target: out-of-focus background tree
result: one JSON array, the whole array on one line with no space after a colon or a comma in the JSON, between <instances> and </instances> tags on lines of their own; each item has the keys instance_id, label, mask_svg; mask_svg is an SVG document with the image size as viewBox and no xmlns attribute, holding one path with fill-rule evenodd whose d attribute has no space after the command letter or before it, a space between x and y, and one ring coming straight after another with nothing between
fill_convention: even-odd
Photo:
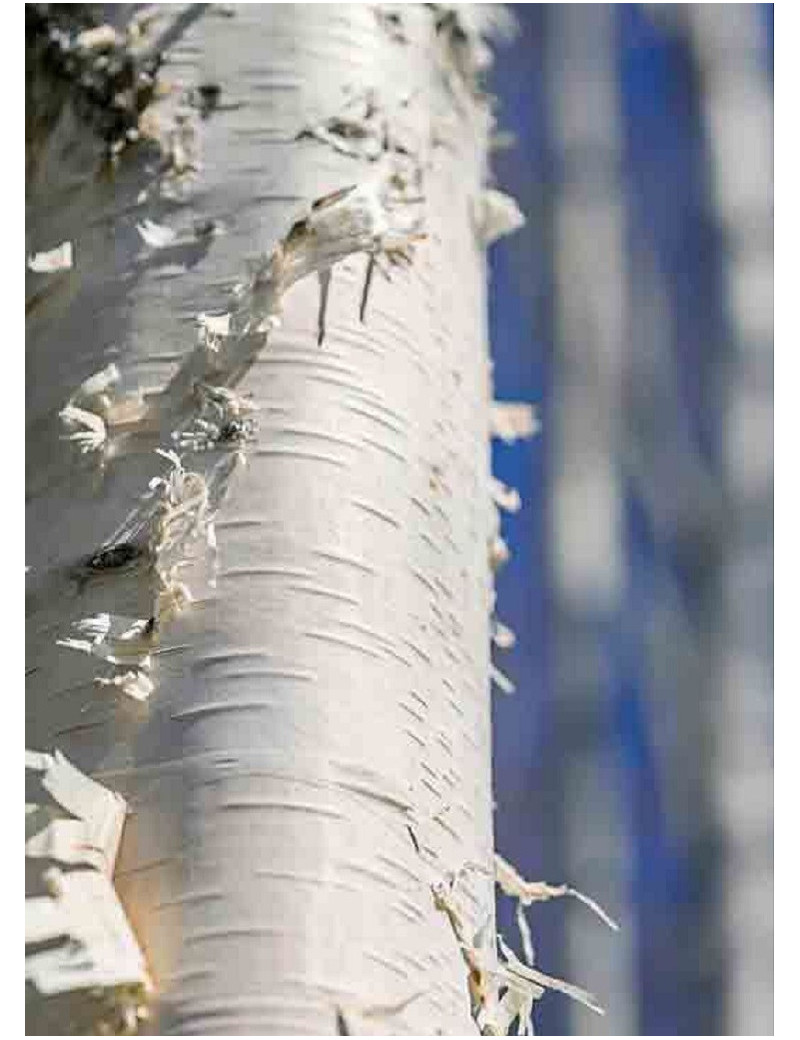
<instances>
[{"instance_id":1,"label":"out-of-focus background tree","mask_svg":"<svg viewBox=\"0 0 800 1040\"><path fill-rule=\"evenodd\" d=\"M528 217L528 227L493 250L492 316L496 397L541 401L543 432L536 441L495 448L495 474L520 490L526 507L504 527L514 558L498 580L499 614L520 636L501 664L518 686L516 697L495 701L496 847L529 877L569 881L600 899L623 925L619 936L605 931L577 904L547 903L532 910L538 963L594 990L609 1010L604 1020L557 996L546 996L537 1009L537 1030L549 1034L765 1034L773 1030L773 775L772 771L773 509L773 5L633 5L514 5L520 35L499 54L493 78L501 126L516 135L516 146L494 157L498 182L516 195ZM500 903L499 926L514 941L513 907Z\"/></svg>"}]
</instances>

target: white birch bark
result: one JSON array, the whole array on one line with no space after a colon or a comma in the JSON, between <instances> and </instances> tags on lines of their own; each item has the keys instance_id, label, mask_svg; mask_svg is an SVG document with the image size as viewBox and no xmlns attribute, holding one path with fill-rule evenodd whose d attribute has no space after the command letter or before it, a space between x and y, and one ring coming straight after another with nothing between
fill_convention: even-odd
<instances>
[{"instance_id":1,"label":"white birch bark","mask_svg":"<svg viewBox=\"0 0 800 1040\"><path fill-rule=\"evenodd\" d=\"M52 151L27 212L29 254L72 240L75 268L30 314L28 327L27 746L61 750L74 764L123 796L130 806L114 881L156 982L155 1031L181 1034L328 1034L363 1018L372 1033L473 1033L465 966L447 916L434 906L430 882L471 863L458 885L469 935L493 917L489 694L489 378L485 316L485 261L470 215L483 186L487 117L444 54L431 11L421 4L402 9L402 34L366 5L241 5L227 18L212 5L175 44L162 76L188 89L209 76L221 84L223 108L202 124L202 167L181 205L151 196L136 204L149 178L124 162L111 185L90 179L82 151ZM217 513L216 585L187 571L195 602L159 629L147 702L94 682L106 663L58 644L76 621L102 612L136 618L152 616L152 580L141 570L75 581L73 568L105 543L167 464L151 448L170 446L165 421L154 440L111 437L102 466L60 441L57 414L84 379L114 361L128 387L162 388L195 346L194 315L227 307L225 291L245 273L245 259L269 252L312 200L373 176L376 164L297 133L340 112L348 91L372 90L421 171L425 231L410 267L373 281L363 325L358 316L368 255L353 255L334 267L324 343L317 345L318 283L310 276L284 294L281 320L237 388L251 401L258 426ZM134 227L145 219L178 229L212 217L225 232L187 249L152 251ZM206 472L221 450L183 458L187 469Z\"/></svg>"}]
</instances>

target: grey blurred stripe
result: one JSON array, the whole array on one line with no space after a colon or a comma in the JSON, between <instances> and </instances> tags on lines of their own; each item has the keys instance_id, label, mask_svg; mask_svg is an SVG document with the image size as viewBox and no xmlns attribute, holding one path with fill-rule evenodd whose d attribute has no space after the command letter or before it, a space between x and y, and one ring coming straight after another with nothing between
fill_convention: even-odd
<instances>
[{"instance_id":1,"label":"grey blurred stripe","mask_svg":"<svg viewBox=\"0 0 800 1040\"><path fill-rule=\"evenodd\" d=\"M717 718L714 779L717 807L725 841L724 874L725 935L728 960L726 1007L727 1032L740 1035L765 1034L773 1031L773 959L774 939L772 709L773 481L773 90L762 62L762 29L756 5L688 5L687 22L702 80L705 130L713 160L715 216L725 241L725 280L731 336L724 387L724 476L732 527L726 540L718 594L720 620L720 665L713 697Z\"/></svg>"},{"instance_id":2,"label":"grey blurred stripe","mask_svg":"<svg viewBox=\"0 0 800 1040\"><path fill-rule=\"evenodd\" d=\"M618 612L624 579L622 496L617 463L621 436L621 378L624 367L628 306L624 246L624 206L619 179L620 150L618 99L615 92L614 11L610 5L550 5L546 8L548 101L552 120L557 170L554 258L556 283L552 429L546 431L551 476L548 542L552 563L557 638L556 675L560 742L565 755L561 771L568 880L588 891L625 922L622 932L613 936L575 908L566 907L567 976L596 992L607 1010L602 1020L572 1004L569 1032L579 1035L629 1035L637 1031L633 917L625 906L627 876L631 860L630 841L617 792L609 773L609 758L596 735L603 712L602 663L598 659L598 626Z\"/></svg>"}]
</instances>

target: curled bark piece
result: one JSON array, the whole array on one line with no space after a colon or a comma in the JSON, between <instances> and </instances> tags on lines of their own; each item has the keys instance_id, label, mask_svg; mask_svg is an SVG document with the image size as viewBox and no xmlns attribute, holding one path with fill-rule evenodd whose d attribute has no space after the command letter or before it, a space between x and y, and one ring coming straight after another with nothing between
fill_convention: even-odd
<instances>
[{"instance_id":1,"label":"curled bark piece","mask_svg":"<svg viewBox=\"0 0 800 1040\"><path fill-rule=\"evenodd\" d=\"M34 830L26 839L25 854L28 859L47 859L69 866L86 865L108 873L108 863L104 850L93 845L86 825L83 821L63 818L51 818L47 810L41 807L32 807L33 811L26 816L26 830L29 825Z\"/></svg>"},{"instance_id":2,"label":"curled bark piece","mask_svg":"<svg viewBox=\"0 0 800 1040\"><path fill-rule=\"evenodd\" d=\"M91 452L101 450L105 445L107 437L107 427L101 415L68 404L59 414L65 425L72 431L62 438L76 444L83 455Z\"/></svg>"},{"instance_id":3,"label":"curled bark piece","mask_svg":"<svg viewBox=\"0 0 800 1040\"><path fill-rule=\"evenodd\" d=\"M193 540L203 531L208 519L209 500L207 483L201 474L185 470L180 457L173 451L156 449L156 453L168 460L172 467L166 476L154 477L149 484L149 489L156 500L155 517L151 534L153 555L157 558L161 555L171 553L181 555L187 543Z\"/></svg>"},{"instance_id":4,"label":"curled bark piece","mask_svg":"<svg viewBox=\"0 0 800 1040\"><path fill-rule=\"evenodd\" d=\"M513 695L516 691L516 685L496 667L491 666L490 671L491 680L505 695Z\"/></svg>"},{"instance_id":5,"label":"curled bark piece","mask_svg":"<svg viewBox=\"0 0 800 1040\"><path fill-rule=\"evenodd\" d=\"M91 1002L90 1022L86 1023L86 1033L135 1032L138 1022L146 1016L145 1004L152 989L146 965L112 885L106 876L96 870L78 870L67 873L53 870L49 877L50 895L26 899L26 948L25 971L26 982L44 998L80 992Z\"/></svg>"},{"instance_id":6,"label":"curled bark piece","mask_svg":"<svg viewBox=\"0 0 800 1040\"><path fill-rule=\"evenodd\" d=\"M52 273L71 269L73 265L73 242L67 241L50 250L37 253L28 259L27 265L30 270L36 273Z\"/></svg>"},{"instance_id":7,"label":"curled bark piece","mask_svg":"<svg viewBox=\"0 0 800 1040\"><path fill-rule=\"evenodd\" d=\"M139 667L149 667L150 654L157 636L155 619L133 619L102 613L78 621L73 626L79 638L69 638L57 640L57 645L91 654L113 664L135 665Z\"/></svg>"},{"instance_id":8,"label":"curled bark piece","mask_svg":"<svg viewBox=\"0 0 800 1040\"><path fill-rule=\"evenodd\" d=\"M520 985L511 980L507 980L506 990L498 1002L494 1019L484 1032L490 1035L510 1035L511 1027L515 1020L518 1021L517 1035L534 1036L534 1031L532 1021L533 1003L545 993L544 987L537 986L528 980L524 985Z\"/></svg>"},{"instance_id":9,"label":"curled bark piece","mask_svg":"<svg viewBox=\"0 0 800 1040\"><path fill-rule=\"evenodd\" d=\"M161 225L156 224L148 219L136 225L137 230L145 243L153 249L159 249L167 247L174 244L178 237L177 233L174 229Z\"/></svg>"},{"instance_id":10,"label":"curled bark piece","mask_svg":"<svg viewBox=\"0 0 800 1040\"><path fill-rule=\"evenodd\" d=\"M207 249L211 239L223 233L223 225L218 221L211 219L195 220L192 225L175 228L158 224L150 220L146 219L136 224L136 228L145 245L152 251L171 250L177 259L187 258L193 255L199 255L200 249Z\"/></svg>"},{"instance_id":11,"label":"curled bark piece","mask_svg":"<svg viewBox=\"0 0 800 1040\"><path fill-rule=\"evenodd\" d=\"M493 502L501 509L509 513L513 514L518 512L522 505L521 498L517 489L510 487L492 476L490 484L490 488Z\"/></svg>"},{"instance_id":12,"label":"curled bark piece","mask_svg":"<svg viewBox=\"0 0 800 1040\"><path fill-rule=\"evenodd\" d=\"M524 226L525 218L516 201L510 195L495 189L486 188L473 203L473 219L476 231L481 241L486 247L500 238L508 235Z\"/></svg>"},{"instance_id":13,"label":"curled bark piece","mask_svg":"<svg viewBox=\"0 0 800 1040\"><path fill-rule=\"evenodd\" d=\"M126 811L125 801L117 794L81 773L57 750L53 755L26 752L26 768L42 773L40 786L52 803L32 806L34 810L26 820L26 856L34 858L48 858L70 865L86 863L112 876ZM54 808L70 818L54 815Z\"/></svg>"},{"instance_id":14,"label":"curled bark piece","mask_svg":"<svg viewBox=\"0 0 800 1040\"><path fill-rule=\"evenodd\" d=\"M169 461L171 468L166 475L154 477L139 502L99 552L92 559L100 560L122 554L124 565L129 555L133 566L146 559L154 577L152 618L146 623L152 625L152 639L163 625L185 609L194 599L191 589L180 575L184 569L215 554L215 540L212 525L215 514L226 494L232 475L245 460L240 450L233 450L220 459L203 474L186 470L177 452L157 449L157 454ZM142 700L148 684L141 679L125 691ZM120 656L119 664L130 664L132 658ZM88 652L104 651L106 646L98 644L97 650L89 648ZM135 663L137 668L147 670L148 664ZM124 687L124 676L119 676L119 683ZM109 683L119 685L113 677ZM86 650L84 645L73 647Z\"/></svg>"},{"instance_id":15,"label":"curled bark piece","mask_svg":"<svg viewBox=\"0 0 800 1040\"><path fill-rule=\"evenodd\" d=\"M65 1006L56 999L72 993L78 998L69 1022L70 1031L93 1033L133 1033L146 1015L146 1000L152 988L145 963L110 880L118 851L126 810L123 798L79 771L57 750L53 754L26 752L26 768L38 774L41 795L34 804L26 805L26 859L51 861L73 869L66 873L51 865L40 877L45 894L26 898L26 983L43 998L53 998L53 1003L37 1003L35 1012L44 1022L49 1014L63 1016Z\"/></svg>"},{"instance_id":16,"label":"curled bark piece","mask_svg":"<svg viewBox=\"0 0 800 1040\"><path fill-rule=\"evenodd\" d=\"M480 942L469 942L464 921L464 913L454 895L455 877L449 884L441 882L435 883L431 886L435 907L446 915L458 945L467 970L467 980L473 1018L477 1023L492 1000L494 993L490 968L486 958L484 948ZM481 932L475 939L480 940Z\"/></svg>"},{"instance_id":17,"label":"curled bark piece","mask_svg":"<svg viewBox=\"0 0 800 1040\"><path fill-rule=\"evenodd\" d=\"M95 685L115 688L138 701L146 700L155 687L147 674L151 667L151 653L157 641L157 627L155 615L149 619L133 619L110 615L106 613L77 621L74 626L78 636L84 637L57 640L57 645L81 651L101 658L119 669L111 677L95 677Z\"/></svg>"},{"instance_id":18,"label":"curled bark piece","mask_svg":"<svg viewBox=\"0 0 800 1040\"><path fill-rule=\"evenodd\" d=\"M511 555L509 547L501 536L497 534L490 540L489 549L489 564L492 571L495 572L501 568L509 560Z\"/></svg>"},{"instance_id":19,"label":"curled bark piece","mask_svg":"<svg viewBox=\"0 0 800 1040\"><path fill-rule=\"evenodd\" d=\"M116 364L111 363L85 380L70 397L59 415L69 432L65 438L77 443L83 453L102 450L107 446L109 429L134 429L141 426L147 415L147 406L142 392L122 393L117 389L122 377Z\"/></svg>"},{"instance_id":20,"label":"curled bark piece","mask_svg":"<svg viewBox=\"0 0 800 1040\"><path fill-rule=\"evenodd\" d=\"M146 701L155 688L152 681L144 669L138 669L134 668L114 675L110 677L98 677L94 680L96 686L112 688L137 701Z\"/></svg>"},{"instance_id":21,"label":"curled bark piece","mask_svg":"<svg viewBox=\"0 0 800 1040\"><path fill-rule=\"evenodd\" d=\"M495 618L492 623L492 639L494 644L500 649L511 649L516 643L516 638L515 633L511 629Z\"/></svg>"},{"instance_id":22,"label":"curled bark piece","mask_svg":"<svg viewBox=\"0 0 800 1040\"><path fill-rule=\"evenodd\" d=\"M523 952L526 962L529 966L533 966L535 957L531 930L525 914L525 908L521 902L518 902L515 913L515 917L522 944Z\"/></svg>"},{"instance_id":23,"label":"curled bark piece","mask_svg":"<svg viewBox=\"0 0 800 1040\"><path fill-rule=\"evenodd\" d=\"M544 973L522 963L504 941L502 937L498 935L498 942L505 959L502 969L503 976L518 983L529 982L539 989L549 989L558 991L568 996L601 1016L605 1014L604 1010L595 997L585 989Z\"/></svg>"},{"instance_id":24,"label":"curled bark piece","mask_svg":"<svg viewBox=\"0 0 800 1040\"><path fill-rule=\"evenodd\" d=\"M619 925L596 902L577 890L565 884L555 886L542 882L525 880L503 857L495 852L495 875L496 883L504 893L519 900L522 905L528 906L535 902L566 896L570 896L583 903L614 931L619 931Z\"/></svg>"},{"instance_id":25,"label":"curled bark piece","mask_svg":"<svg viewBox=\"0 0 800 1040\"><path fill-rule=\"evenodd\" d=\"M84 380L70 398L71 402L82 407L107 409L112 394L121 377L118 367L113 362Z\"/></svg>"},{"instance_id":26,"label":"curled bark piece","mask_svg":"<svg viewBox=\"0 0 800 1040\"><path fill-rule=\"evenodd\" d=\"M530 404L519 402L502 402L496 401L492 403L490 414L490 423L491 435L509 444L519 439L528 438L539 432L540 426L534 407Z\"/></svg>"},{"instance_id":27,"label":"curled bark piece","mask_svg":"<svg viewBox=\"0 0 800 1040\"><path fill-rule=\"evenodd\" d=\"M209 315L202 313L197 315L197 322L201 330L205 330L210 336L215 337L222 338L230 334L230 321L231 315L227 313L220 315Z\"/></svg>"}]
</instances>

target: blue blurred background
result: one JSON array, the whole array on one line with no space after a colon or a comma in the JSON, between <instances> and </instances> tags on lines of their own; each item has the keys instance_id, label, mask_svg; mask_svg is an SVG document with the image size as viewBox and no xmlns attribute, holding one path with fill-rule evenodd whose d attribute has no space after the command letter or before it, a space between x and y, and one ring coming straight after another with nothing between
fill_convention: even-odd
<instances>
[{"instance_id":1,"label":"blue blurred background","mask_svg":"<svg viewBox=\"0 0 800 1040\"><path fill-rule=\"evenodd\" d=\"M518 198L528 226L492 248L491 326L496 398L539 402L543 431L536 440L494 447L494 474L521 491L523 511L502 521L514 557L498 577L498 616L518 633L517 647L496 655L496 664L518 684L515 697L494 694L496 847L529 878L572 884L600 900L623 928L615 935L572 899L535 905L529 913L540 968L591 988L608 1010L601 1019L557 994L547 994L536 1008L536 1031L543 1034L749 1035L773 1032L772 522L773 514L773 5L554 5L512 5L520 28L515 41L499 50L492 76L499 126L515 134L516 145L493 156L497 184ZM519 949L512 903L501 896L497 920L505 937Z\"/></svg>"}]
</instances>

